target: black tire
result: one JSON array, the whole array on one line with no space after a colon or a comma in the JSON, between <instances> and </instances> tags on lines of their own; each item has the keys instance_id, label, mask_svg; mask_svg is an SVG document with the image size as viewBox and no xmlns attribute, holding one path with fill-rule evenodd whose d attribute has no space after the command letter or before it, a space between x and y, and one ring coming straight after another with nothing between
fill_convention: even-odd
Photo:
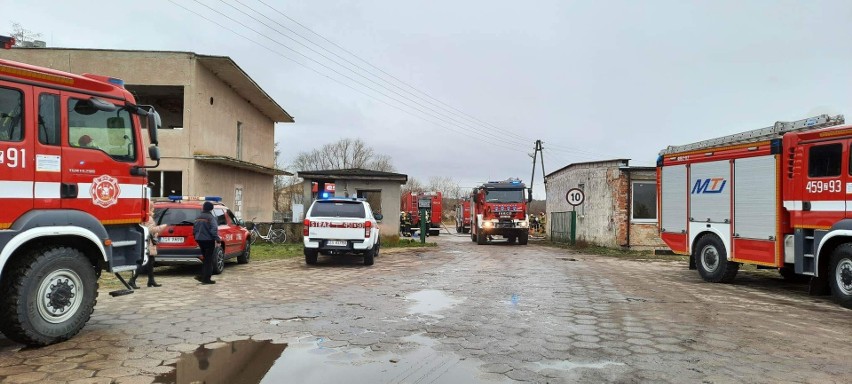
<instances>
[{"instance_id":1,"label":"black tire","mask_svg":"<svg viewBox=\"0 0 852 384\"><path fill-rule=\"evenodd\" d=\"M786 266L779 269L779 273L782 278L787 282L794 283L805 283L810 280L810 276L796 274L793 266Z\"/></svg>"},{"instance_id":2,"label":"black tire","mask_svg":"<svg viewBox=\"0 0 852 384\"><path fill-rule=\"evenodd\" d=\"M319 251L318 250L305 248L304 251L305 260L306 264L311 265L313 265L317 263Z\"/></svg>"},{"instance_id":3,"label":"black tire","mask_svg":"<svg viewBox=\"0 0 852 384\"><path fill-rule=\"evenodd\" d=\"M472 242L476 242L477 239L475 234L471 231L470 234L470 238Z\"/></svg>"},{"instance_id":4,"label":"black tire","mask_svg":"<svg viewBox=\"0 0 852 384\"><path fill-rule=\"evenodd\" d=\"M525 233L521 233L518 238L519 242L518 241L519 245L527 245L529 236L528 232L523 232Z\"/></svg>"},{"instance_id":5,"label":"black tire","mask_svg":"<svg viewBox=\"0 0 852 384\"><path fill-rule=\"evenodd\" d=\"M852 244L846 243L840 245L833 251L831 255L828 279L834 301L844 307L852 309Z\"/></svg>"},{"instance_id":6,"label":"black tire","mask_svg":"<svg viewBox=\"0 0 852 384\"><path fill-rule=\"evenodd\" d=\"M11 262L4 273L0 289L3 293L0 299L0 331L10 339L31 346L44 346L66 340L77 334L84 326L90 318L97 300L98 290L98 276L94 266L81 252L73 248L56 246L39 249ZM55 316L54 310L58 306L62 306L60 316ZM60 293L55 301L46 295Z\"/></svg>"},{"instance_id":7,"label":"black tire","mask_svg":"<svg viewBox=\"0 0 852 384\"><path fill-rule=\"evenodd\" d=\"M517 239L517 238L513 236L509 236L507 239L508 243L511 244L515 244Z\"/></svg>"},{"instance_id":8,"label":"black tire","mask_svg":"<svg viewBox=\"0 0 852 384\"><path fill-rule=\"evenodd\" d=\"M377 253L378 249L377 250L377 245L374 245L373 249L367 250L363 255L363 262L365 266L372 266L374 263L374 259Z\"/></svg>"},{"instance_id":9,"label":"black tire","mask_svg":"<svg viewBox=\"0 0 852 384\"><path fill-rule=\"evenodd\" d=\"M244 252L237 257L237 260L238 264L246 264L250 262L251 252L251 247L252 243L250 241L246 241L245 246Z\"/></svg>"},{"instance_id":10,"label":"black tire","mask_svg":"<svg viewBox=\"0 0 852 384\"><path fill-rule=\"evenodd\" d=\"M462 232L466 234L470 232L470 228L463 228Z\"/></svg>"},{"instance_id":11,"label":"black tire","mask_svg":"<svg viewBox=\"0 0 852 384\"><path fill-rule=\"evenodd\" d=\"M727 254L723 243L716 235L703 235L696 243L692 256L695 260L698 271L701 277L706 281L716 283L728 283L732 281L738 272L739 267L739 263L727 261Z\"/></svg>"},{"instance_id":12,"label":"black tire","mask_svg":"<svg viewBox=\"0 0 852 384\"><path fill-rule=\"evenodd\" d=\"M214 250L214 254L215 262L213 268L212 274L217 275L221 274L224 270L225 262L225 254L222 246L217 245Z\"/></svg>"},{"instance_id":13,"label":"black tire","mask_svg":"<svg viewBox=\"0 0 852 384\"><path fill-rule=\"evenodd\" d=\"M480 231L476 236L476 241L478 245L483 245L487 244L487 236L483 233L485 232Z\"/></svg>"},{"instance_id":14,"label":"black tire","mask_svg":"<svg viewBox=\"0 0 852 384\"><path fill-rule=\"evenodd\" d=\"M374 246L375 250L374 258L375 257L379 257L380 255L381 247L380 243L380 239L377 239L377 241Z\"/></svg>"}]
</instances>

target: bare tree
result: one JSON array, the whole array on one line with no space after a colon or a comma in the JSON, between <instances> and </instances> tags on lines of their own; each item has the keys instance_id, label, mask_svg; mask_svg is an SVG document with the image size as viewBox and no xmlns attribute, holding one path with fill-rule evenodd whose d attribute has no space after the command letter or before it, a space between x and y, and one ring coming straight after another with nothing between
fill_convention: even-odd
<instances>
[{"instance_id":1,"label":"bare tree","mask_svg":"<svg viewBox=\"0 0 852 384\"><path fill-rule=\"evenodd\" d=\"M394 168L390 157L376 153L373 149L360 139L353 139L345 138L333 143L325 144L320 148L298 154L293 161L292 168L297 171L311 171L333 169L344 169L359 168L380 171L393 172Z\"/></svg>"},{"instance_id":2,"label":"bare tree","mask_svg":"<svg viewBox=\"0 0 852 384\"><path fill-rule=\"evenodd\" d=\"M401 192L404 194L414 192L422 192L426 191L426 187L418 180L413 177L409 177L406 183L402 187Z\"/></svg>"},{"instance_id":3,"label":"bare tree","mask_svg":"<svg viewBox=\"0 0 852 384\"><path fill-rule=\"evenodd\" d=\"M26 43L30 43L42 37L42 34L24 28L21 24L16 22L12 22L12 30L9 34L16 39L15 46L22 46Z\"/></svg>"}]
</instances>

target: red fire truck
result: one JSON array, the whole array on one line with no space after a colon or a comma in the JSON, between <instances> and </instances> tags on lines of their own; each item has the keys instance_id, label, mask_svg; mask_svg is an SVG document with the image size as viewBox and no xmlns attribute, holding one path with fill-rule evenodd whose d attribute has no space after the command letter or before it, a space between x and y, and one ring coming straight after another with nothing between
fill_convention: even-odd
<instances>
[{"instance_id":1,"label":"red fire truck","mask_svg":"<svg viewBox=\"0 0 852 384\"><path fill-rule=\"evenodd\" d=\"M528 241L529 231L528 209L527 205L532 199L531 193L519 179L510 179L503 181L491 181L474 189L471 195L471 240L480 245L486 244L495 234L508 239L509 244L517 242L522 245L526 245Z\"/></svg>"},{"instance_id":2,"label":"red fire truck","mask_svg":"<svg viewBox=\"0 0 852 384\"><path fill-rule=\"evenodd\" d=\"M421 198L431 198L431 209L425 219L430 225L429 236L438 236L440 232L442 216L442 192L412 192L410 193L403 193L401 197L401 211L407 213L411 219L411 227L408 233L419 230L420 226L420 218L418 206L418 200Z\"/></svg>"},{"instance_id":3,"label":"red fire truck","mask_svg":"<svg viewBox=\"0 0 852 384\"><path fill-rule=\"evenodd\" d=\"M10 339L29 345L47 345L71 338L84 326L93 311L98 291L98 279L102 270L114 273L136 269L147 256L146 243L147 229L139 224L147 219L149 194L140 116L146 119L150 144L147 155L158 163L157 130L161 118L152 108L137 105L119 79L87 74L82 76L0 59L0 206L0 306L0 330ZM116 295L133 291L115 291Z\"/></svg>"},{"instance_id":4,"label":"red fire truck","mask_svg":"<svg viewBox=\"0 0 852 384\"><path fill-rule=\"evenodd\" d=\"M852 126L844 124L843 116L820 116L793 122L778 122L773 126L691 144L669 147L662 151L658 160L658 188L661 237L672 250L680 254L691 255L690 266L696 269L704 280L712 282L729 282L734 278L741 264L753 264L763 268L778 268L785 278L809 276L811 292L817 294L831 292L838 303L852 309L852 205L852 162L851 158Z\"/></svg>"},{"instance_id":5,"label":"red fire truck","mask_svg":"<svg viewBox=\"0 0 852 384\"><path fill-rule=\"evenodd\" d=\"M456 217L455 217L457 233L469 233L471 221L470 216L470 211L471 207L469 199L463 199L456 207Z\"/></svg>"}]
</instances>

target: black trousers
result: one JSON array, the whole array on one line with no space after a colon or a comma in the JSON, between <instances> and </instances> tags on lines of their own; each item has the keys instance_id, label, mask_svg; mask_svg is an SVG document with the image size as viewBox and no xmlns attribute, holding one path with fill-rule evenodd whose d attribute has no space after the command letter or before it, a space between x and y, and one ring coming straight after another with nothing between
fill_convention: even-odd
<instances>
[{"instance_id":1,"label":"black trousers","mask_svg":"<svg viewBox=\"0 0 852 384\"><path fill-rule=\"evenodd\" d=\"M215 244L217 243L213 240L199 240L201 241L196 241L201 249L203 258L201 278L202 281L210 281L215 263L214 256Z\"/></svg>"}]
</instances>

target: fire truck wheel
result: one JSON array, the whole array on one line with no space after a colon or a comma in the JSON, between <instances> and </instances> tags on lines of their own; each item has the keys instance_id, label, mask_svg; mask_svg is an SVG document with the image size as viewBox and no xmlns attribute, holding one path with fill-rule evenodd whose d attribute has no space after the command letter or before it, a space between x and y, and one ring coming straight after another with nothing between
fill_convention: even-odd
<instances>
[{"instance_id":1,"label":"fire truck wheel","mask_svg":"<svg viewBox=\"0 0 852 384\"><path fill-rule=\"evenodd\" d=\"M89 319L94 309L98 292L98 281L95 269L87 258L77 249L56 246L39 249L17 260L13 261L5 273L0 289L4 293L0 300L0 329L9 339L32 346L43 346L66 340L78 333Z\"/></svg>"},{"instance_id":2,"label":"fire truck wheel","mask_svg":"<svg viewBox=\"0 0 852 384\"><path fill-rule=\"evenodd\" d=\"M484 233L480 231L476 236L476 241L478 245L485 245L487 242L487 237Z\"/></svg>"},{"instance_id":3,"label":"fire truck wheel","mask_svg":"<svg viewBox=\"0 0 852 384\"><path fill-rule=\"evenodd\" d=\"M477 240L476 236L472 231L471 229L470 235L471 241L475 242Z\"/></svg>"},{"instance_id":4,"label":"fire truck wheel","mask_svg":"<svg viewBox=\"0 0 852 384\"><path fill-rule=\"evenodd\" d=\"M521 233L519 237L519 244L522 245L527 245L528 243L528 238L529 234L525 232L526 233Z\"/></svg>"},{"instance_id":5,"label":"fire truck wheel","mask_svg":"<svg viewBox=\"0 0 852 384\"><path fill-rule=\"evenodd\" d=\"M374 264L374 259L378 251L378 245L375 245L372 249L365 252L364 251L363 260L365 266L370 266Z\"/></svg>"},{"instance_id":6,"label":"fire truck wheel","mask_svg":"<svg viewBox=\"0 0 852 384\"><path fill-rule=\"evenodd\" d=\"M517 239L515 236L509 236L507 239L508 243L511 244L515 244Z\"/></svg>"},{"instance_id":7,"label":"fire truck wheel","mask_svg":"<svg viewBox=\"0 0 852 384\"><path fill-rule=\"evenodd\" d=\"M726 251L722 242L716 235L705 235L700 238L696 244L693 256L696 260L696 264L700 275L705 281L717 283L726 283L731 282L738 272L739 264L734 262L727 261Z\"/></svg>"},{"instance_id":8,"label":"fire truck wheel","mask_svg":"<svg viewBox=\"0 0 852 384\"><path fill-rule=\"evenodd\" d=\"M240 264L246 264L250 262L251 252L251 243L250 241L246 241L245 245L245 249L243 253L237 257L237 262Z\"/></svg>"},{"instance_id":9,"label":"fire truck wheel","mask_svg":"<svg viewBox=\"0 0 852 384\"><path fill-rule=\"evenodd\" d=\"M314 249L310 249L306 248L304 250L305 260L306 264L311 265L316 264L318 259L318 251Z\"/></svg>"},{"instance_id":10,"label":"fire truck wheel","mask_svg":"<svg viewBox=\"0 0 852 384\"><path fill-rule=\"evenodd\" d=\"M831 259L831 270L830 284L833 297L837 303L847 308L852 308L852 244L846 243L837 247L832 254Z\"/></svg>"},{"instance_id":11,"label":"fire truck wheel","mask_svg":"<svg viewBox=\"0 0 852 384\"><path fill-rule=\"evenodd\" d=\"M225 264L225 256L223 248L221 246L217 246L214 252L215 262L213 273L215 275L221 274L223 272Z\"/></svg>"}]
</instances>

